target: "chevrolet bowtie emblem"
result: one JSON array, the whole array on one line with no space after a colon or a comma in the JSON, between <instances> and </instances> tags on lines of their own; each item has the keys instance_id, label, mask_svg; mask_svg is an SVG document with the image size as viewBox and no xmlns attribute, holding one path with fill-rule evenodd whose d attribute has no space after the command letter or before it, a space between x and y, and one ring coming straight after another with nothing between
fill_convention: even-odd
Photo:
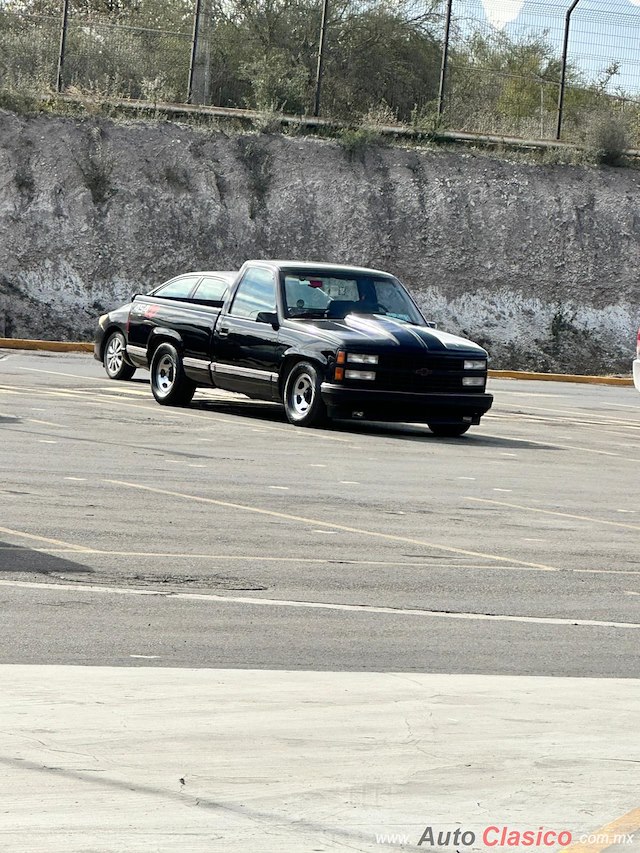
<instances>
[{"instance_id":1,"label":"chevrolet bowtie emblem","mask_svg":"<svg viewBox=\"0 0 640 853\"><path fill-rule=\"evenodd\" d=\"M420 368L414 371L416 375L423 376L427 376L431 374L432 370L428 368L424 367L425 368Z\"/></svg>"}]
</instances>

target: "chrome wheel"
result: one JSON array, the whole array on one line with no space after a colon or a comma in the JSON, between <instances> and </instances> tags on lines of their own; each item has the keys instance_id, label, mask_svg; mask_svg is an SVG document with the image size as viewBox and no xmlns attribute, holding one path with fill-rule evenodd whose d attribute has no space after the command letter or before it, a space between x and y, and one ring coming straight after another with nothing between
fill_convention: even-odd
<instances>
[{"instance_id":1,"label":"chrome wheel","mask_svg":"<svg viewBox=\"0 0 640 853\"><path fill-rule=\"evenodd\" d=\"M154 378L157 395L161 397L165 397L170 394L175 382L176 374L176 366L174 360L170 354L165 354L157 360L154 371Z\"/></svg>"},{"instance_id":2,"label":"chrome wheel","mask_svg":"<svg viewBox=\"0 0 640 853\"><path fill-rule=\"evenodd\" d=\"M327 411L321 395L321 381L317 365L304 361L294 365L286 378L283 395L283 401L287 418L293 425L305 427L316 426L324 422L327 418Z\"/></svg>"},{"instance_id":3,"label":"chrome wheel","mask_svg":"<svg viewBox=\"0 0 640 853\"><path fill-rule=\"evenodd\" d=\"M195 391L196 384L185 375L180 354L172 344L163 343L158 346L152 357L150 370L151 374L151 389L156 400L163 405L185 405L189 403Z\"/></svg>"},{"instance_id":4,"label":"chrome wheel","mask_svg":"<svg viewBox=\"0 0 640 853\"><path fill-rule=\"evenodd\" d=\"M315 396L315 384L311 377L306 372L298 375L291 384L289 396L289 406L293 415L298 418L304 418L312 407Z\"/></svg>"},{"instance_id":5,"label":"chrome wheel","mask_svg":"<svg viewBox=\"0 0 640 853\"><path fill-rule=\"evenodd\" d=\"M135 371L135 367L130 364L126 358L126 341L124 336L120 331L115 331L109 337L106 342L103 359L103 364L106 372L109 378L115 380L126 380L131 378Z\"/></svg>"},{"instance_id":6,"label":"chrome wheel","mask_svg":"<svg viewBox=\"0 0 640 853\"><path fill-rule=\"evenodd\" d=\"M121 369L124 362L124 342L120 335L113 335L110 340L106 352L106 366L107 372L111 375L116 375Z\"/></svg>"}]
</instances>

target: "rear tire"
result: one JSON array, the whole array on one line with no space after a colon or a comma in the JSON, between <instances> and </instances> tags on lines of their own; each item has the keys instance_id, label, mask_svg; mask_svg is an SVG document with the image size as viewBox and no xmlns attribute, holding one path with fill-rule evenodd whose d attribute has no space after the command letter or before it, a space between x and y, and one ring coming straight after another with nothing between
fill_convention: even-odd
<instances>
[{"instance_id":1,"label":"rear tire","mask_svg":"<svg viewBox=\"0 0 640 853\"><path fill-rule=\"evenodd\" d=\"M104 350L103 363L106 372L109 378L113 380L129 380L133 375L136 368L129 364L126 360L126 341L124 335L119 331L114 331L107 339Z\"/></svg>"},{"instance_id":2,"label":"rear tire","mask_svg":"<svg viewBox=\"0 0 640 853\"><path fill-rule=\"evenodd\" d=\"M195 383L186 377L181 358L177 350L172 344L164 343L157 347L153 355L150 368L151 376L151 388L156 401L162 405L181 406L187 405L193 397L196 387Z\"/></svg>"},{"instance_id":3,"label":"rear tire","mask_svg":"<svg viewBox=\"0 0 640 853\"><path fill-rule=\"evenodd\" d=\"M318 426L326 422L328 418L326 407L321 397L320 387L321 381L317 368L310 362L303 361L295 364L287 376L284 386L283 401L287 418L289 422L297 426L308 427Z\"/></svg>"},{"instance_id":4,"label":"rear tire","mask_svg":"<svg viewBox=\"0 0 640 853\"><path fill-rule=\"evenodd\" d=\"M434 435L441 437L457 437L461 436L467 432L471 425L469 424L437 424L428 424L429 428Z\"/></svg>"}]
</instances>

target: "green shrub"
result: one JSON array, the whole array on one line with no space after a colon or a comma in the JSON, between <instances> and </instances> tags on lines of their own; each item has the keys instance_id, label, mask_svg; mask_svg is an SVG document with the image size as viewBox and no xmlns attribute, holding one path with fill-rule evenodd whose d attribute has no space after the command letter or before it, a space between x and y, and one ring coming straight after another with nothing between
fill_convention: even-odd
<instances>
[{"instance_id":1,"label":"green shrub","mask_svg":"<svg viewBox=\"0 0 640 853\"><path fill-rule=\"evenodd\" d=\"M584 143L586 151L591 155L596 163L613 166L619 166L623 164L625 151L630 147L628 130L622 117L611 111L606 110L595 114L588 122L586 130Z\"/></svg>"},{"instance_id":2,"label":"green shrub","mask_svg":"<svg viewBox=\"0 0 640 853\"><path fill-rule=\"evenodd\" d=\"M358 158L363 159L367 149L373 146L379 146L383 144L383 139L380 132L371 127L361 127L357 128L345 128L338 133L338 142L351 159Z\"/></svg>"}]
</instances>

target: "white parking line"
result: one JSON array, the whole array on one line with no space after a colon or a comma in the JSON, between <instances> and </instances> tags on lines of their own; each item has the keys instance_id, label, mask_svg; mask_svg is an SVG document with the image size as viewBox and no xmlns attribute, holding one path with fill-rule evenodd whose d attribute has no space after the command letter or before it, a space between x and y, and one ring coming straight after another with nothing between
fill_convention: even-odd
<instances>
[{"instance_id":1,"label":"white parking line","mask_svg":"<svg viewBox=\"0 0 640 853\"><path fill-rule=\"evenodd\" d=\"M640 525L627 524L622 522L616 522L596 517L563 512L536 507L514 504L469 496L465 496L465 499L479 503L484 503L502 507L522 510L531 513L536 513L594 523L634 530L640 530Z\"/></svg>"},{"instance_id":2,"label":"white parking line","mask_svg":"<svg viewBox=\"0 0 640 853\"><path fill-rule=\"evenodd\" d=\"M82 546L56 539L28 533L5 527L0 527L0 533L2 533L17 537L45 543L71 549L74 552L90 552L91 549Z\"/></svg>"},{"instance_id":3,"label":"white parking line","mask_svg":"<svg viewBox=\"0 0 640 853\"><path fill-rule=\"evenodd\" d=\"M134 408L146 411L152 410L160 417L184 421L185 418L205 420L209 423L223 423L233 426L235 430L240 428L251 429L251 425L238 419L226 418L216 415L204 413L206 409L199 413L197 407L189 409L182 409L179 413L167 411L162 407L154 405L153 397L149 396L149 404L130 402L116 396L109 396L103 395L93 396L94 392L77 389L70 389L34 387L27 388L22 386L17 393L28 394L40 394L46 396L61 396L70 400L82 400L87 402L91 405L114 405L123 408ZM331 434L327 434L327 430L310 432L292 427L280 427L263 424L261 429L286 433L291 440L312 440L316 443L324 441L337 442L348 445L354 444L352 439ZM256 404L248 402L247 411L249 413Z\"/></svg>"},{"instance_id":4,"label":"white parking line","mask_svg":"<svg viewBox=\"0 0 640 853\"><path fill-rule=\"evenodd\" d=\"M638 623L551 617L540 617L505 614L487 614L472 612L456 612L335 603L288 600L195 593L171 592L160 590L100 586L74 584L42 583L8 580L0 580L0 586L29 589L45 592L71 591L75 593L124 595L131 596L152 596L170 599L193 601L218 604L235 604L262 607L295 608L373 614L381 614L405 617L425 617L473 621L510 622L554 626L588 627L626 629L640 630Z\"/></svg>"},{"instance_id":5,"label":"white parking line","mask_svg":"<svg viewBox=\"0 0 640 853\"><path fill-rule=\"evenodd\" d=\"M24 422L33 423L40 425L50 426L58 428L63 428L63 425L57 423L51 422L44 420L32 418L24 418ZM23 420L20 416L4 412L0 412L0 417L5 417L17 421Z\"/></svg>"},{"instance_id":6,"label":"white parking line","mask_svg":"<svg viewBox=\"0 0 640 853\"><path fill-rule=\"evenodd\" d=\"M25 371L41 373L52 375L63 376L82 379L83 380L99 381L104 382L104 377L87 376L83 375L71 374L64 372L32 368L19 365L13 365L18 369L25 370Z\"/></svg>"},{"instance_id":7,"label":"white parking line","mask_svg":"<svg viewBox=\"0 0 640 853\"><path fill-rule=\"evenodd\" d=\"M325 521L264 508L175 491L156 488L136 483L112 479L105 479L101 481L123 488L164 495L170 497L261 515L311 525L318 524L327 531L339 531L396 542L400 542L429 547L444 552L538 569L544 571L558 571L557 567L532 562L517 560L510 557L450 546L412 537L387 533L377 530L369 530L345 525L330 521Z\"/></svg>"},{"instance_id":8,"label":"white parking line","mask_svg":"<svg viewBox=\"0 0 640 853\"><path fill-rule=\"evenodd\" d=\"M516 438L509 436L508 441L514 443L520 443L529 446L539 447L544 450L553 450L557 449L577 451L583 453L587 453L617 458L625 462L640 463L640 458L625 456L619 453L572 445L562 444L554 440L544 441L527 438ZM478 431L474 434L479 437L495 439L501 441L505 441L505 436L501 435ZM513 418L517 421L520 418Z\"/></svg>"},{"instance_id":9,"label":"white parking line","mask_svg":"<svg viewBox=\"0 0 640 853\"><path fill-rule=\"evenodd\" d=\"M30 423L34 423L39 425L43 425L50 426L58 428L64 428L64 425L44 420L30 418L25 419Z\"/></svg>"}]
</instances>

